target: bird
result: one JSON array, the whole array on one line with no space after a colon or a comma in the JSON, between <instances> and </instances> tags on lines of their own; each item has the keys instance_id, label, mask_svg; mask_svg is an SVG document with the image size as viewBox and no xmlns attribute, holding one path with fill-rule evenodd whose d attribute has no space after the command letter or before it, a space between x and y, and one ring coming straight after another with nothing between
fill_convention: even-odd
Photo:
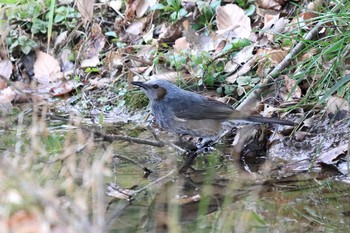
<instances>
[{"instance_id":1,"label":"bird","mask_svg":"<svg viewBox=\"0 0 350 233\"><path fill-rule=\"evenodd\" d=\"M233 109L230 105L194 92L188 91L180 88L169 81L159 79L157 80L149 80L144 82L134 81L131 84L139 87L146 94L150 101L152 113L160 127L168 131L171 131L179 135L187 135L195 137L214 137L220 134L228 124L238 125L252 123L267 123L294 126L296 123L286 120L272 118L268 118L260 116L252 116L247 113Z\"/></svg>"}]
</instances>

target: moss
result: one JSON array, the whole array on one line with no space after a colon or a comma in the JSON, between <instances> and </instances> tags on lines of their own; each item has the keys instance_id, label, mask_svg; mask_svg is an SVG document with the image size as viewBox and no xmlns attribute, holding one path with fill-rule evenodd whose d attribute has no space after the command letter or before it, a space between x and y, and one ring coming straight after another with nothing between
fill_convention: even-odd
<instances>
[{"instance_id":1,"label":"moss","mask_svg":"<svg viewBox=\"0 0 350 233\"><path fill-rule=\"evenodd\" d=\"M145 94L143 92L139 91L137 92L127 92L124 97L125 102L125 106L126 106L128 110L136 110L141 109L147 106L149 102L149 100Z\"/></svg>"}]
</instances>

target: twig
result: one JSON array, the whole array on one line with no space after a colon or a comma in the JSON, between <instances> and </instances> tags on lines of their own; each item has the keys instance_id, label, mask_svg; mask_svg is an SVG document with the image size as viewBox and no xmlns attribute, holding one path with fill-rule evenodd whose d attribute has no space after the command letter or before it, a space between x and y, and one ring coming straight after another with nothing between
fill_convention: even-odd
<instances>
[{"instance_id":1,"label":"twig","mask_svg":"<svg viewBox=\"0 0 350 233\"><path fill-rule=\"evenodd\" d=\"M133 143L149 145L157 147L162 147L166 145L167 144L162 141L155 141L144 139L137 138L133 137L118 135L107 135L102 132L95 130L88 129L87 127L82 127L82 129L86 130L93 133L95 136L99 136L103 138L102 139L106 141L111 142L118 140L121 141L125 141Z\"/></svg>"},{"instance_id":2,"label":"twig","mask_svg":"<svg viewBox=\"0 0 350 233\"><path fill-rule=\"evenodd\" d=\"M121 199L127 199L127 200L131 201L134 196L148 188L160 182L166 178L174 174L175 170L176 169L173 169L167 174L157 179L145 186L137 190L125 189L124 189L120 187L116 184L109 184L107 188L107 195L115 197Z\"/></svg>"},{"instance_id":3,"label":"twig","mask_svg":"<svg viewBox=\"0 0 350 233\"><path fill-rule=\"evenodd\" d=\"M134 164L139 167L145 172L145 176L147 176L151 173L153 172L150 170L149 169L138 162L132 159L125 156L119 155L115 155L114 154L113 159L116 158L122 159Z\"/></svg>"},{"instance_id":4,"label":"twig","mask_svg":"<svg viewBox=\"0 0 350 233\"><path fill-rule=\"evenodd\" d=\"M98 130L91 128L91 126L80 126L80 128L86 131L91 133L96 136L102 137L103 140L110 142L117 141L117 140L121 141L125 141L129 142L134 143L149 145L157 147L162 147L166 145L166 143L160 140L156 137L156 141L126 136L118 135L108 135ZM47 115L53 119L67 122L70 120L69 119L56 116L55 117L52 113Z\"/></svg>"}]
</instances>

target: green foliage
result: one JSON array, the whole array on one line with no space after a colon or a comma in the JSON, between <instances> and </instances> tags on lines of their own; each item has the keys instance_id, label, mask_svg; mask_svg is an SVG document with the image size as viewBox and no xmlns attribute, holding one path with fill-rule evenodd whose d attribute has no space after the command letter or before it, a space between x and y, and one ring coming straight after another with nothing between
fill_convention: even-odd
<instances>
[{"instance_id":1,"label":"green foliage","mask_svg":"<svg viewBox=\"0 0 350 233\"><path fill-rule=\"evenodd\" d=\"M6 38L6 43L10 45L9 50L11 52L12 52L17 48L18 48L25 54L29 54L30 51L37 46L37 43L32 39L31 39L26 35L18 35L18 32L16 31L10 31L10 35Z\"/></svg>"},{"instance_id":2,"label":"green foliage","mask_svg":"<svg viewBox=\"0 0 350 233\"><path fill-rule=\"evenodd\" d=\"M9 46L9 52L13 52L16 48L27 54L38 45L33 38L37 34L43 34L48 33L49 23L49 17L50 11L45 11L45 9L50 9L50 5L51 1L44 1L44 2L32 0L23 0L19 1L7 1L3 8L9 21L14 22L20 26L14 30L11 30L10 34L7 39L7 43ZM54 16L53 25L57 27L63 27L65 30L74 28L77 25L80 15L74 8L66 6L60 6L54 10Z\"/></svg>"},{"instance_id":3,"label":"green foliage","mask_svg":"<svg viewBox=\"0 0 350 233\"><path fill-rule=\"evenodd\" d=\"M42 138L42 143L45 147L45 148L49 153L50 154L54 154L59 153L62 151L63 145L65 138L65 136L60 133L52 133L47 136L48 137Z\"/></svg>"},{"instance_id":4,"label":"green foliage","mask_svg":"<svg viewBox=\"0 0 350 233\"><path fill-rule=\"evenodd\" d=\"M171 20L172 21L176 21L187 15L188 12L181 6L181 0L167 0L164 2L165 1L160 1L164 3L160 3L156 4L150 9L153 10L159 10L161 11L163 16L165 17L169 16Z\"/></svg>"},{"instance_id":5,"label":"green foliage","mask_svg":"<svg viewBox=\"0 0 350 233\"><path fill-rule=\"evenodd\" d=\"M192 53L189 51L183 51L183 53L170 55L169 58L170 65L178 71L185 69L190 69L195 77L200 77L198 85L202 85L204 84L208 86L214 86L214 84L218 79L221 73L224 69L224 63L220 60L213 61L211 55L207 52L203 51L198 53Z\"/></svg>"},{"instance_id":6,"label":"green foliage","mask_svg":"<svg viewBox=\"0 0 350 233\"><path fill-rule=\"evenodd\" d=\"M60 25L64 25L65 27L69 29L73 29L77 24L80 19L80 13L75 10L74 8L67 6L61 6L55 9L54 24L58 26Z\"/></svg>"},{"instance_id":7,"label":"green foliage","mask_svg":"<svg viewBox=\"0 0 350 233\"><path fill-rule=\"evenodd\" d=\"M241 50L242 49L245 47L250 45L252 43L247 39L235 39L230 43L226 44L226 45L223 49L220 54L225 54Z\"/></svg>"},{"instance_id":8,"label":"green foliage","mask_svg":"<svg viewBox=\"0 0 350 233\"><path fill-rule=\"evenodd\" d=\"M220 6L221 2L222 1L209 1L211 2L205 1L197 1L196 3L198 7L200 14L198 18L198 22L193 25L194 30L198 30L204 27L210 30L213 29L213 23L216 10L216 8Z\"/></svg>"}]
</instances>

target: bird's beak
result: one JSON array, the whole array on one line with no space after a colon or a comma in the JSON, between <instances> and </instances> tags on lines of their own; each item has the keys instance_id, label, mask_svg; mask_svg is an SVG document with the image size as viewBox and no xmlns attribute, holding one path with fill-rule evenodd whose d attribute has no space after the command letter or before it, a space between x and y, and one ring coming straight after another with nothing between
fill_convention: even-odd
<instances>
[{"instance_id":1,"label":"bird's beak","mask_svg":"<svg viewBox=\"0 0 350 233\"><path fill-rule=\"evenodd\" d=\"M138 86L142 88L147 89L148 87L148 85L143 82L131 82L132 85Z\"/></svg>"}]
</instances>

